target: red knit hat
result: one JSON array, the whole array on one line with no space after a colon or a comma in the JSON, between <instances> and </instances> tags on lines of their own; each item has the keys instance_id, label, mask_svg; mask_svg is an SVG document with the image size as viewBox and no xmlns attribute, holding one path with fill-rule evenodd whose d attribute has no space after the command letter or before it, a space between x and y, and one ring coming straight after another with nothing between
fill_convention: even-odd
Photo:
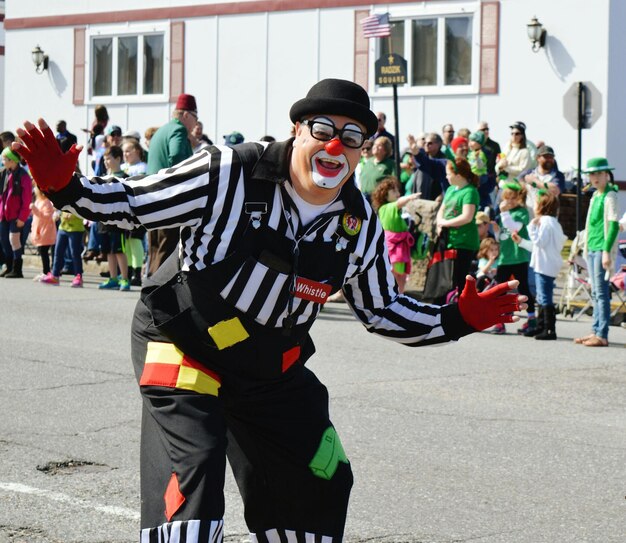
<instances>
[{"instance_id":1,"label":"red knit hat","mask_svg":"<svg viewBox=\"0 0 626 543\"><path fill-rule=\"evenodd\" d=\"M176 104L175 109L180 110L184 110L188 111L197 112L196 100L194 96L189 94L179 94Z\"/></svg>"},{"instance_id":2,"label":"red knit hat","mask_svg":"<svg viewBox=\"0 0 626 543\"><path fill-rule=\"evenodd\" d=\"M454 153L455 152L456 153L459 146L463 143L468 144L468 140L461 136L457 136L459 137L456 137L451 141L450 145Z\"/></svg>"}]
</instances>

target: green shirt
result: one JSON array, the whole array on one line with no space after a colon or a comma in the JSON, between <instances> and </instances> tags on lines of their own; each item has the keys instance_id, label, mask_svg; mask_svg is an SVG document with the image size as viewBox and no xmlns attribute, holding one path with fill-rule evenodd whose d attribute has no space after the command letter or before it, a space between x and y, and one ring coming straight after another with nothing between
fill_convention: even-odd
<instances>
[{"instance_id":1,"label":"green shirt","mask_svg":"<svg viewBox=\"0 0 626 543\"><path fill-rule=\"evenodd\" d=\"M443 202L444 209L443 216L444 219L454 219L462 214L464 205L470 204L475 206L475 211L471 221L464 225L457 227L451 227L449 230L449 238L448 247L458 249L478 250L480 244L477 226L475 222L475 216L479 203L479 195L477 190L472 184L468 184L461 188L455 186L451 186L446 190Z\"/></svg>"},{"instance_id":2,"label":"green shirt","mask_svg":"<svg viewBox=\"0 0 626 543\"><path fill-rule=\"evenodd\" d=\"M503 226L500 216L497 221L500 226L499 240L500 246L500 252L498 260L498 265L511 265L530 262L531 253L516 243L511 237L511 232ZM527 228L530 219L528 210L525 206L521 206L508 211L514 221L522 224L522 226L517 233L524 239L529 239Z\"/></svg>"},{"instance_id":3,"label":"green shirt","mask_svg":"<svg viewBox=\"0 0 626 543\"><path fill-rule=\"evenodd\" d=\"M158 129L153 136L150 142L150 151L147 164L147 174L153 174L164 168L169 168L192 156L193 152L188 137L187 128L177 119L173 119Z\"/></svg>"},{"instance_id":4,"label":"green shirt","mask_svg":"<svg viewBox=\"0 0 626 543\"><path fill-rule=\"evenodd\" d=\"M399 180L405 188L412 175L412 171L409 171L401 167L401 170ZM402 159L401 164L412 164L413 158L410 153L405 153Z\"/></svg>"},{"instance_id":5,"label":"green shirt","mask_svg":"<svg viewBox=\"0 0 626 543\"><path fill-rule=\"evenodd\" d=\"M589 219L587 237L587 243L588 251L606 251L610 252L619 230L618 222L613 221L609 221L607 232L605 232L604 215L605 199L609 189L608 187L602 194L596 193L592 199L589 211ZM604 236L608 232L608 239Z\"/></svg>"},{"instance_id":6,"label":"green shirt","mask_svg":"<svg viewBox=\"0 0 626 543\"><path fill-rule=\"evenodd\" d=\"M390 175L395 175L395 167L394 162L390 157L380 162L376 162L374 158L370 158L363 164L359 178L361 187L361 192L365 194L371 194L375 189L378 183L383 178Z\"/></svg>"},{"instance_id":7,"label":"green shirt","mask_svg":"<svg viewBox=\"0 0 626 543\"><path fill-rule=\"evenodd\" d=\"M390 202L381 206L378 211L378 214L383 230L391 232L403 232L408 231L408 226L405 220L401 216L400 210L398 209L397 202Z\"/></svg>"},{"instance_id":8,"label":"green shirt","mask_svg":"<svg viewBox=\"0 0 626 543\"><path fill-rule=\"evenodd\" d=\"M485 154L481 149L477 151L470 150L468 154L468 161L470 164L472 172L476 175L479 176L487 175L487 159Z\"/></svg>"},{"instance_id":9,"label":"green shirt","mask_svg":"<svg viewBox=\"0 0 626 543\"><path fill-rule=\"evenodd\" d=\"M84 232L85 230L83 219L69 212L63 211L62 210L61 215L59 229L68 232Z\"/></svg>"}]
</instances>

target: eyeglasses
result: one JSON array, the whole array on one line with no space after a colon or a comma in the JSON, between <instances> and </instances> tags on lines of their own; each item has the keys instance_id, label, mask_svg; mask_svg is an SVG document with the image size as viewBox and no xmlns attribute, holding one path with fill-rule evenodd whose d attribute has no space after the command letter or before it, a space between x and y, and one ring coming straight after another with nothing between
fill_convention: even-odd
<instances>
[{"instance_id":1,"label":"eyeglasses","mask_svg":"<svg viewBox=\"0 0 626 543\"><path fill-rule=\"evenodd\" d=\"M434 145L438 142L429 141L425 141L424 144L428 146L429 145Z\"/></svg>"},{"instance_id":2,"label":"eyeglasses","mask_svg":"<svg viewBox=\"0 0 626 543\"><path fill-rule=\"evenodd\" d=\"M455 131L453 130L445 130L444 133L455 133Z\"/></svg>"},{"instance_id":3,"label":"eyeglasses","mask_svg":"<svg viewBox=\"0 0 626 543\"><path fill-rule=\"evenodd\" d=\"M511 132L511 135L514 136L519 136L523 134L520 132Z\"/></svg>"},{"instance_id":4,"label":"eyeglasses","mask_svg":"<svg viewBox=\"0 0 626 543\"><path fill-rule=\"evenodd\" d=\"M478 130L482 131L488 131L489 129L488 125L487 127L483 127Z\"/></svg>"},{"instance_id":5,"label":"eyeglasses","mask_svg":"<svg viewBox=\"0 0 626 543\"><path fill-rule=\"evenodd\" d=\"M341 129L337 129L336 126L329 121L314 120L303 120L301 123L309 127L312 137L320 141L330 141L338 135L342 143L347 147L357 149L361 147L365 141L365 134L361 132L357 125L351 124L347 124Z\"/></svg>"},{"instance_id":6,"label":"eyeglasses","mask_svg":"<svg viewBox=\"0 0 626 543\"><path fill-rule=\"evenodd\" d=\"M198 115L194 112L187 110L186 111L189 115L193 116L196 121L198 119Z\"/></svg>"}]
</instances>

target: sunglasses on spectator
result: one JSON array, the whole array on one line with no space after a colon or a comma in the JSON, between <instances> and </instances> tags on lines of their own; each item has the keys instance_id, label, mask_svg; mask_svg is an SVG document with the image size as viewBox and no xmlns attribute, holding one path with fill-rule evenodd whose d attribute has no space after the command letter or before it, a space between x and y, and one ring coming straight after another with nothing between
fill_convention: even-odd
<instances>
[{"instance_id":1,"label":"sunglasses on spectator","mask_svg":"<svg viewBox=\"0 0 626 543\"><path fill-rule=\"evenodd\" d=\"M511 132L511 135L514 136L519 136L523 134L520 132Z\"/></svg>"}]
</instances>

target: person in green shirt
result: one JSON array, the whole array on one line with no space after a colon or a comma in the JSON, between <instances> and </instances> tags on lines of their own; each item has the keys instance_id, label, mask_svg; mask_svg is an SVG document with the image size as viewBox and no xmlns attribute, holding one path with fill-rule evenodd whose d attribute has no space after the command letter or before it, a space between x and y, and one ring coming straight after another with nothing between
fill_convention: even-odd
<instances>
[{"instance_id":1,"label":"person in green shirt","mask_svg":"<svg viewBox=\"0 0 626 543\"><path fill-rule=\"evenodd\" d=\"M367 200L371 202L371 195L374 191L378 183L385 177L391 175L395 175L395 166L394 162L391 158L392 152L392 144L389 138L381 136L374 141L372 148L372 157L365 162L361 169L359 179L361 192L365 195Z\"/></svg>"},{"instance_id":2,"label":"person in green shirt","mask_svg":"<svg viewBox=\"0 0 626 543\"><path fill-rule=\"evenodd\" d=\"M456 249L457 253L454 269L454 285L461 293L465 285L466 277L480 245L477 226L475 220L476 211L479 203L478 187L478 178L472 173L470 163L465 158L456 158L455 161L448 161L446 168L446 174L450 185L445 193L442 205L439 209L437 217L437 228L441 232L443 228L448 229L448 248Z\"/></svg>"},{"instance_id":3,"label":"person in green shirt","mask_svg":"<svg viewBox=\"0 0 626 543\"><path fill-rule=\"evenodd\" d=\"M526 189L516 182L509 182L504 185L500 207L500 214L497 220L497 232L500 249L496 279L498 283L509 281L512 276L519 281L518 291L528 297L527 322L519 329L518 333L530 337L535 333L537 326L534 298L531 293L529 285L529 268L531 253L513 240L513 234L518 234L522 240L530 240L527 228L530 221L530 215L526 205ZM505 333L504 325L493 328L493 333L501 334Z\"/></svg>"},{"instance_id":4,"label":"person in green shirt","mask_svg":"<svg viewBox=\"0 0 626 543\"><path fill-rule=\"evenodd\" d=\"M593 315L592 334L574 339L575 343L593 347L599 347L608 346L608 334L611 308L610 301L609 281L612 274L616 255L616 240L619 232L617 187L613 183L611 171L615 168L610 166L607 159L602 157L588 159L586 171L582 172L588 174L591 185L595 190L591 200L586 220L586 236L583 255L587 259L589 277L592 287Z\"/></svg>"}]
</instances>

